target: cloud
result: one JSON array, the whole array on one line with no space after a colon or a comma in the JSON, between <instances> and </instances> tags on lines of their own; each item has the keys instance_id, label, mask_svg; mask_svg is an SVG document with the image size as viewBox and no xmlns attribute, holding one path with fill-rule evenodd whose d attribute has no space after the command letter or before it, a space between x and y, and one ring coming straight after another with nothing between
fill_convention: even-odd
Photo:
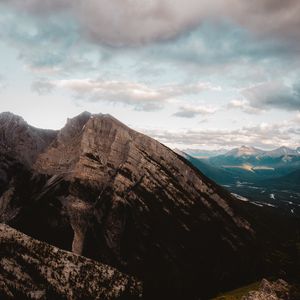
<instances>
[{"instance_id":1,"label":"cloud","mask_svg":"<svg viewBox=\"0 0 300 300\"><path fill-rule=\"evenodd\" d=\"M195 148L208 147L214 148L225 147L238 147L242 145L252 145L256 147L260 147L266 149L272 149L284 145L292 147L299 147L299 141L300 127L296 127L289 122L280 122L282 123L272 124L263 123L259 125L243 127L239 129L230 130L214 129L177 130L176 132L174 131L159 129L147 129L141 130L146 134L171 147L177 147L182 148L191 147Z\"/></svg>"},{"instance_id":2,"label":"cloud","mask_svg":"<svg viewBox=\"0 0 300 300\"><path fill-rule=\"evenodd\" d=\"M296 115L292 120L292 122L293 122L300 125L300 111L298 111Z\"/></svg>"},{"instance_id":3,"label":"cloud","mask_svg":"<svg viewBox=\"0 0 300 300\"><path fill-rule=\"evenodd\" d=\"M2 42L17 49L19 54L18 58L25 62L26 67L32 71L52 74L59 72L63 73L92 70L95 66L88 56L93 51L93 47L87 45L82 41L76 24L67 16L55 15L43 18L33 18L21 12L18 14L10 10L2 8L0 0L0 37Z\"/></svg>"},{"instance_id":4,"label":"cloud","mask_svg":"<svg viewBox=\"0 0 300 300\"><path fill-rule=\"evenodd\" d=\"M152 87L142 83L127 81L108 80L98 79L69 79L71 80L45 81L37 81L33 86L37 92L48 90L52 91L53 87L71 91L77 99L95 102L99 101L113 103L120 103L126 105L133 106L136 110L153 111L161 109L168 102L178 102L182 96L191 95L196 95L204 91L211 90L218 90L219 88L215 87L208 83L184 84L171 84L158 87Z\"/></svg>"},{"instance_id":5,"label":"cloud","mask_svg":"<svg viewBox=\"0 0 300 300\"><path fill-rule=\"evenodd\" d=\"M52 92L55 88L55 85L51 82L47 80L41 79L40 80L33 82L31 88L32 90L40 95L48 94Z\"/></svg>"},{"instance_id":6,"label":"cloud","mask_svg":"<svg viewBox=\"0 0 300 300\"><path fill-rule=\"evenodd\" d=\"M5 76L1 74L0 75L0 92L4 90L7 86L7 82Z\"/></svg>"},{"instance_id":7,"label":"cloud","mask_svg":"<svg viewBox=\"0 0 300 300\"><path fill-rule=\"evenodd\" d=\"M248 101L244 99L240 100L238 99L234 99L229 102L227 106L228 109L239 109L246 113L251 114L258 114L263 112L263 110L259 108L253 107L250 105L249 101Z\"/></svg>"},{"instance_id":8,"label":"cloud","mask_svg":"<svg viewBox=\"0 0 300 300\"><path fill-rule=\"evenodd\" d=\"M256 0L252 1L240 1L242 4L236 6L233 18L243 26L248 28L258 36L262 38L275 39L288 43L287 48L292 47L290 45L299 46L300 33L298 29L300 26L299 11L300 13L300 2L293 0L282 1L280 0Z\"/></svg>"},{"instance_id":9,"label":"cloud","mask_svg":"<svg viewBox=\"0 0 300 300\"><path fill-rule=\"evenodd\" d=\"M193 118L199 115L204 116L212 114L214 114L218 109L214 107L204 106L181 106L177 112L173 114L174 116L184 118Z\"/></svg>"},{"instance_id":10,"label":"cloud","mask_svg":"<svg viewBox=\"0 0 300 300\"><path fill-rule=\"evenodd\" d=\"M164 40L172 38L183 32L188 28L191 28L200 23L202 19L208 17L213 6L208 1L201 4L196 0L189 0L188 5L181 0L159 0L150 1L128 0L119 1L117 0L81 0L77 1L69 0L47 0L45 1L33 0L20 1L16 0L2 0L2 2L19 9L40 16L42 15L47 16L62 11L66 11L73 16L73 17L80 26L83 34L94 42L114 46L135 45L135 46L158 40ZM223 2L218 0L216 2Z\"/></svg>"},{"instance_id":11,"label":"cloud","mask_svg":"<svg viewBox=\"0 0 300 300\"><path fill-rule=\"evenodd\" d=\"M77 0L25 0L1 0L6 4L39 16L46 16L56 14L60 12L65 12L73 17L79 25L82 33L91 40L97 43L120 47L121 46L138 46L146 43L171 39L202 24L207 21L218 21L222 18L237 23L251 31L256 35L265 38L277 38L299 44L299 34L300 21L299 17L300 5L299 1L291 0L255 0L251 1L229 0L202 1L196 0L154 0L150 1L130 0Z\"/></svg>"},{"instance_id":12,"label":"cloud","mask_svg":"<svg viewBox=\"0 0 300 300\"><path fill-rule=\"evenodd\" d=\"M268 82L253 86L242 91L242 94L248 102L251 107L259 109L270 109L274 108L281 109L289 111L298 110L300 109L300 84L296 84L289 86L279 81L275 81L271 82Z\"/></svg>"},{"instance_id":13,"label":"cloud","mask_svg":"<svg viewBox=\"0 0 300 300\"><path fill-rule=\"evenodd\" d=\"M106 74L113 70L120 69L120 74L131 72L130 76L149 78L158 66L162 69L158 76L152 76L151 81L162 77L163 71L168 76L174 76L178 73L192 81L198 76L227 73L223 80L235 79L239 85L241 81L249 83L249 76L252 83L259 82L299 69L298 51L299 47L295 47L279 39L259 37L235 22L232 15L246 14L245 10L252 11L252 6L244 4L242 9L240 4L230 6L222 0L212 2L204 1L188 0L189 5L183 0L140 1L134 0L87 1L53 0L38 1L34 0L0 0L7 6L0 5L0 39L17 49L26 66L37 73L48 73L68 75L85 72L91 76L92 72ZM161 17L168 26L164 27L151 15L165 9L167 15ZM156 28L156 33L152 36L144 27L144 22L147 23L147 17L155 23L150 29ZM177 19L184 19L187 23L180 21L177 26ZM263 10L258 9L257 14L263 14ZM166 28L170 28L170 34L166 33ZM140 66L142 74L138 74ZM230 12L225 6L231 7ZM85 10L92 10L88 14ZM192 18L195 13L197 18Z\"/></svg>"}]
</instances>

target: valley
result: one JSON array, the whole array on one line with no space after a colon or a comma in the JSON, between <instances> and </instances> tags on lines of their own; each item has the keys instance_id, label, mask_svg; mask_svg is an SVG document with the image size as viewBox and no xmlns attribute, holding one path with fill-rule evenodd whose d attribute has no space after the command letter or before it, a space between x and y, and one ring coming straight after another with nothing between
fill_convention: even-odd
<instances>
[{"instance_id":1,"label":"valley","mask_svg":"<svg viewBox=\"0 0 300 300\"><path fill-rule=\"evenodd\" d=\"M233 193L256 205L261 205L276 208L280 208L285 213L299 216L300 212L300 158L299 149L294 150L283 147L270 151L265 151L253 148L248 149L245 145L240 148L232 150L220 155L215 156L214 154L207 158L200 158L189 155L183 151L181 154L207 176Z\"/></svg>"}]
</instances>

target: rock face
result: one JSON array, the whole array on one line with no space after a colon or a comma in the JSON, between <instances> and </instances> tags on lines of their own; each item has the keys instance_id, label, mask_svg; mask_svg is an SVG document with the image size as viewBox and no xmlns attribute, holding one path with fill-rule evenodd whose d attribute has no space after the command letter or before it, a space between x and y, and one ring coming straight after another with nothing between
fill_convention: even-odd
<instances>
[{"instance_id":1,"label":"rock face","mask_svg":"<svg viewBox=\"0 0 300 300\"><path fill-rule=\"evenodd\" d=\"M145 283L145 293L151 298L157 296L175 299L180 298L187 299L202 296L206 297L217 288L222 288L250 277L255 273L255 263L254 250L255 232L241 209L242 204L221 188L205 177L184 159L158 142L129 128L109 115L94 115L85 113L69 120L64 128L44 143L35 154L30 156L31 166L26 166L16 153L20 152L17 145L8 153L4 151L0 159L1 196L0 201L0 220L34 237L60 247L111 265L129 274L133 274ZM19 139L17 129L15 140ZM34 145L39 143L33 138Z\"/></svg>"},{"instance_id":2,"label":"rock face","mask_svg":"<svg viewBox=\"0 0 300 300\"><path fill-rule=\"evenodd\" d=\"M0 224L0 299L99 299L103 300L114 299L140 299L142 295L142 285L138 281L131 277L123 274L113 268L59 249L33 239L3 224Z\"/></svg>"},{"instance_id":3,"label":"rock face","mask_svg":"<svg viewBox=\"0 0 300 300\"><path fill-rule=\"evenodd\" d=\"M29 125L20 117L12 114L8 112L3 112L5 113L0 113L0 152L9 153L15 157L21 162L25 164L30 166L36 159L39 153L41 153L51 142L57 134L55 131L38 129Z\"/></svg>"},{"instance_id":4,"label":"rock face","mask_svg":"<svg viewBox=\"0 0 300 300\"><path fill-rule=\"evenodd\" d=\"M290 300L290 292L291 288L289 284L283 280L281 279L276 280L278 281L270 282L264 278L261 283L258 291L253 291L249 292L246 296L242 297L242 300Z\"/></svg>"}]
</instances>

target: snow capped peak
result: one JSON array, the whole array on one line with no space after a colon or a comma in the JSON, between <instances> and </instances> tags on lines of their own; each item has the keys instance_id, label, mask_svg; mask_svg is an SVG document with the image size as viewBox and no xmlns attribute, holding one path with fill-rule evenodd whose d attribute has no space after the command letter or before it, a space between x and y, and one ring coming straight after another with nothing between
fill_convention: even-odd
<instances>
[{"instance_id":1,"label":"snow capped peak","mask_svg":"<svg viewBox=\"0 0 300 300\"><path fill-rule=\"evenodd\" d=\"M266 152L266 155L274 157L284 156L289 155L293 156L295 155L299 155L300 152L299 152L296 150L289 148L285 146L283 146L274 150Z\"/></svg>"},{"instance_id":2,"label":"snow capped peak","mask_svg":"<svg viewBox=\"0 0 300 300\"><path fill-rule=\"evenodd\" d=\"M263 150L258 149L254 147L244 145L239 148L236 148L226 153L225 156L236 156L238 157L243 156L247 156L258 155L263 153Z\"/></svg>"},{"instance_id":3,"label":"snow capped peak","mask_svg":"<svg viewBox=\"0 0 300 300\"><path fill-rule=\"evenodd\" d=\"M251 146L242 145L244 146L238 147L240 148L235 148L229 151L224 155L226 156L241 157L246 156L244 157L251 156L256 156L258 159L262 157L274 157L272 158L280 157L285 156L283 157L294 156L300 156L300 146L296 149L292 149L286 146L282 146L273 150L269 151L265 151Z\"/></svg>"}]
</instances>

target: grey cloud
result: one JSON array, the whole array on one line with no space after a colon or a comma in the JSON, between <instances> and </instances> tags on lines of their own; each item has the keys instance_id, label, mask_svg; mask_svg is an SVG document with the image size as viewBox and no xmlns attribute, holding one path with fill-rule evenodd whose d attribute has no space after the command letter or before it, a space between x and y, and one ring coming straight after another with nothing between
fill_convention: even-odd
<instances>
[{"instance_id":1,"label":"grey cloud","mask_svg":"<svg viewBox=\"0 0 300 300\"><path fill-rule=\"evenodd\" d=\"M156 76L150 73L169 72L172 77L175 70L192 80L197 76L206 76L226 72L225 80L237 79L237 84L266 80L271 76L280 76L299 68L298 57L298 49L280 40L266 39L254 39L254 35L228 21L229 13L225 7L224 0L214 1L213 5L207 1L166 0L147 2L132 0L119 1L115 0L105 1L88 0L84 1L56 0L17 0L1 1L11 7L19 7L18 17L11 21L0 18L0 37L18 49L20 56L30 68L36 71L70 74L76 72L105 72L113 65L114 70L120 67L117 62L124 59L131 62L130 67L119 73L132 71L134 76L155 80ZM158 22L148 27L157 32L151 36L142 23L151 18L154 12L158 13L161 9L174 16L170 19L164 14L163 20L172 30L172 34L165 33L166 28ZM236 15L255 14L251 5L244 3L242 11L241 4L227 5ZM28 17L31 23L27 24L25 11L34 14L37 18ZM257 16L263 15L264 9L257 5ZM84 41L87 36L98 44L93 45ZM179 19L195 25L188 26L181 22L177 23L177 14ZM196 21L190 21L192 14L197 14ZM145 46L139 48L131 47L140 45ZM114 46L114 48L105 46L103 44ZM189 31L200 24L195 30ZM157 65L162 70L158 72Z\"/></svg>"},{"instance_id":2,"label":"grey cloud","mask_svg":"<svg viewBox=\"0 0 300 300\"><path fill-rule=\"evenodd\" d=\"M215 89L214 87L207 83L200 83L185 85L175 84L165 85L158 87L152 87L141 83L126 81L107 80L97 79L73 79L68 80L51 81L50 85L66 90L71 91L77 99L86 100L95 102L100 101L104 101L112 103L119 103L132 106L137 110L152 111L161 109L166 102L178 101L179 98L188 94L197 94L203 91ZM39 88L41 83L37 83ZM46 85L44 81L42 85Z\"/></svg>"},{"instance_id":3,"label":"grey cloud","mask_svg":"<svg viewBox=\"0 0 300 300\"><path fill-rule=\"evenodd\" d=\"M294 147L299 146L299 133L300 127L295 129L291 124L280 123L276 124L264 124L232 130L225 130L219 129L211 130L207 129L191 130L184 130L175 132L167 130L157 129L147 129L141 130L146 134L171 147L175 145L183 148L190 147L231 147L240 146L246 144L267 149L268 148L272 149L284 145Z\"/></svg>"},{"instance_id":4,"label":"grey cloud","mask_svg":"<svg viewBox=\"0 0 300 300\"><path fill-rule=\"evenodd\" d=\"M97 43L103 43L114 46L134 45L136 46L154 41L171 39L197 26L203 22L227 19L240 24L254 32L257 36L277 38L287 40L292 43L299 41L300 34L298 29L300 24L299 14L300 8L300 1L290 0L283 1L275 0L255 0L251 1L229 0L202 1L196 0L155 0L151 1L129 0L81 0L77 1L71 0L2 0L2 2L39 15L42 14L46 15L63 11L73 16L80 25L83 33Z\"/></svg>"},{"instance_id":5,"label":"grey cloud","mask_svg":"<svg viewBox=\"0 0 300 300\"><path fill-rule=\"evenodd\" d=\"M287 86L282 82L277 81L273 82L268 82L251 87L243 90L242 94L248 101L250 106L254 108L270 109L273 108L288 110L292 111L300 109L300 85L296 84L292 86Z\"/></svg>"},{"instance_id":6,"label":"grey cloud","mask_svg":"<svg viewBox=\"0 0 300 300\"><path fill-rule=\"evenodd\" d=\"M52 92L55 88L55 85L52 83L50 81L41 79L41 80L36 81L32 83L31 89L36 92L40 95L48 94Z\"/></svg>"},{"instance_id":7,"label":"grey cloud","mask_svg":"<svg viewBox=\"0 0 300 300\"><path fill-rule=\"evenodd\" d=\"M63 73L92 70L95 69L95 65L86 57L93 51L93 47L87 45L83 43L77 29L77 25L69 18L63 18L59 15L55 15L50 18L31 18L23 13L17 15L8 10L2 10L0 18L0 38L7 44L14 47L18 50L20 59L22 59L27 67L34 71L52 73L59 72ZM0 10L4 7L0 5Z\"/></svg>"},{"instance_id":8,"label":"grey cloud","mask_svg":"<svg viewBox=\"0 0 300 300\"><path fill-rule=\"evenodd\" d=\"M39 15L48 15L53 12L66 11L74 17L81 26L82 32L91 39L96 42L115 46L134 45L140 45L151 41L169 39L200 23L203 18L208 16L213 6L208 2L204 2L200 4L198 0L189 0L188 5L181 0L159 0L150 1L128 0L119 1L117 0L81 0L77 1L69 0L47 0L45 1L33 0L20 1L16 0L2 0L3 3L16 7L23 11L27 11ZM216 2L223 2L218 0Z\"/></svg>"},{"instance_id":9,"label":"grey cloud","mask_svg":"<svg viewBox=\"0 0 300 300\"><path fill-rule=\"evenodd\" d=\"M234 18L242 25L251 29L255 34L264 38L266 37L271 38L278 38L287 42L290 44L295 44L299 46L300 31L299 33L300 21L299 15L300 9L300 2L296 0L288 0L284 1L278 0L256 0L252 1L241 1L243 5L236 5Z\"/></svg>"},{"instance_id":10,"label":"grey cloud","mask_svg":"<svg viewBox=\"0 0 300 300\"><path fill-rule=\"evenodd\" d=\"M199 115L205 116L206 115L214 114L217 110L217 108L206 106L181 106L177 112L173 114L174 116L184 118L193 118Z\"/></svg>"},{"instance_id":11,"label":"grey cloud","mask_svg":"<svg viewBox=\"0 0 300 300\"><path fill-rule=\"evenodd\" d=\"M22 11L27 11L38 15L42 15L52 13L56 13L69 8L69 1L65 0L42 0L44 1L36 0L0 0L0 3L8 4L16 7Z\"/></svg>"},{"instance_id":12,"label":"grey cloud","mask_svg":"<svg viewBox=\"0 0 300 300\"><path fill-rule=\"evenodd\" d=\"M259 114L263 112L263 109L251 106L248 100L242 99L233 99L235 100L231 100L226 107L228 109L239 109L246 113L251 114Z\"/></svg>"},{"instance_id":13,"label":"grey cloud","mask_svg":"<svg viewBox=\"0 0 300 300\"><path fill-rule=\"evenodd\" d=\"M300 113L299 111L296 115L295 119L294 117L292 121L295 123L299 124L300 126Z\"/></svg>"},{"instance_id":14,"label":"grey cloud","mask_svg":"<svg viewBox=\"0 0 300 300\"><path fill-rule=\"evenodd\" d=\"M6 79L4 75L0 74L0 92L3 90L7 87L7 83Z\"/></svg>"}]
</instances>

